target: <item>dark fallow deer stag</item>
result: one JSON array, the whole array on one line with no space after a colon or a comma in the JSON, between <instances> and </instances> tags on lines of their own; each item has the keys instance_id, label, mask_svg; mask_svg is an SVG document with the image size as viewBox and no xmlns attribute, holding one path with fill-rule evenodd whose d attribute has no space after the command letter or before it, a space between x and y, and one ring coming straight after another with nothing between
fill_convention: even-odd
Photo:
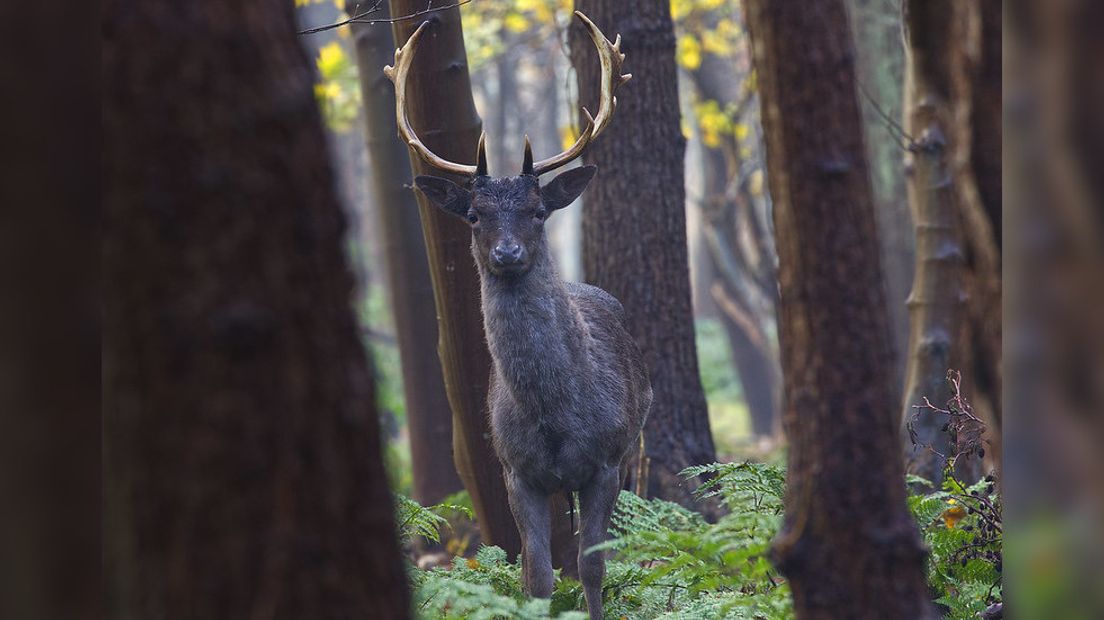
<instances>
[{"instance_id":1,"label":"dark fallow deer stag","mask_svg":"<svg viewBox=\"0 0 1104 620\"><path fill-rule=\"evenodd\" d=\"M489 177L483 136L480 140L475 166L450 162L430 151L415 134L406 114L406 82L416 45L427 24L423 24L395 54L395 65L384 70L396 86L397 122L401 138L428 164L467 179L463 185L435 176L417 176L414 184L429 200L448 213L468 221L472 230L472 252L480 274L485 332L494 363L488 398L495 449L503 465L510 506L521 536L523 582L528 595L549 598L554 586L550 551L551 497L558 493L578 492L580 517L579 571L591 620L602 618L602 581L606 566L601 552L586 553L587 549L604 541L621 484L620 472L637 442L652 401L651 385L639 349L627 330L622 305L604 290L584 284L564 282L559 276L545 236L545 221L554 211L566 207L582 194L597 170L593 164L568 170L542 186L538 177L574 161L609 123L616 105L615 89L632 77L621 73L620 37L612 44L587 17L576 11L597 47L603 72L600 104L597 117L584 110L588 125L571 148L551 158L535 162L527 137L520 176Z\"/></svg>"}]
</instances>

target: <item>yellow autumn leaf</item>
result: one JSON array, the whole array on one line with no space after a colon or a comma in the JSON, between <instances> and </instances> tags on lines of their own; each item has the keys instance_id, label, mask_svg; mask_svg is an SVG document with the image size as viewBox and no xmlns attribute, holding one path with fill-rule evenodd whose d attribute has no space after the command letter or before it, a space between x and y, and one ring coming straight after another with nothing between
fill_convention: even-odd
<instances>
[{"instance_id":1,"label":"yellow autumn leaf","mask_svg":"<svg viewBox=\"0 0 1104 620\"><path fill-rule=\"evenodd\" d=\"M468 568L473 569L479 568L480 564L478 560L474 558L470 558L466 561Z\"/></svg>"},{"instance_id":2,"label":"yellow autumn leaf","mask_svg":"<svg viewBox=\"0 0 1104 620\"><path fill-rule=\"evenodd\" d=\"M328 81L323 83L315 85L315 93L317 97L328 100L332 100L336 99L342 95L342 90L340 85L335 81Z\"/></svg>"},{"instance_id":3,"label":"yellow autumn leaf","mask_svg":"<svg viewBox=\"0 0 1104 620\"><path fill-rule=\"evenodd\" d=\"M741 123L737 123L734 127L733 131L735 136L737 140L742 141L748 136L750 132L750 128L745 124Z\"/></svg>"},{"instance_id":4,"label":"yellow autumn leaf","mask_svg":"<svg viewBox=\"0 0 1104 620\"><path fill-rule=\"evenodd\" d=\"M529 20L520 14L515 13L511 13L504 18L504 25L507 30L517 33L525 32L529 27Z\"/></svg>"},{"instance_id":5,"label":"yellow autumn leaf","mask_svg":"<svg viewBox=\"0 0 1104 620\"><path fill-rule=\"evenodd\" d=\"M709 130L703 130L702 135L702 141L708 148L718 148L721 144L721 138L719 133Z\"/></svg>"},{"instance_id":6,"label":"yellow autumn leaf","mask_svg":"<svg viewBox=\"0 0 1104 620\"><path fill-rule=\"evenodd\" d=\"M718 8L722 6L728 0L699 0L698 4L701 9L706 10L713 10Z\"/></svg>"},{"instance_id":7,"label":"yellow autumn leaf","mask_svg":"<svg viewBox=\"0 0 1104 620\"><path fill-rule=\"evenodd\" d=\"M749 179L749 190L752 196L758 197L762 195L764 187L764 176L762 170L755 170L751 175Z\"/></svg>"},{"instance_id":8,"label":"yellow autumn leaf","mask_svg":"<svg viewBox=\"0 0 1104 620\"><path fill-rule=\"evenodd\" d=\"M962 506L956 505L952 505L942 513L942 518L947 529L954 529L959 521L960 521L967 515L966 511Z\"/></svg>"},{"instance_id":9,"label":"yellow autumn leaf","mask_svg":"<svg viewBox=\"0 0 1104 620\"><path fill-rule=\"evenodd\" d=\"M714 30L708 30L702 33L702 44L705 51L716 56L728 56L734 53L735 49L729 40L720 33Z\"/></svg>"},{"instance_id":10,"label":"yellow autumn leaf","mask_svg":"<svg viewBox=\"0 0 1104 620\"><path fill-rule=\"evenodd\" d=\"M338 41L334 41L320 48L317 60L317 66L322 77L331 77L336 74L346 61L345 53Z\"/></svg>"},{"instance_id":11,"label":"yellow autumn leaf","mask_svg":"<svg viewBox=\"0 0 1104 620\"><path fill-rule=\"evenodd\" d=\"M566 150L573 146L579 135L575 127L568 125L560 129L561 145L562 150Z\"/></svg>"},{"instance_id":12,"label":"yellow autumn leaf","mask_svg":"<svg viewBox=\"0 0 1104 620\"><path fill-rule=\"evenodd\" d=\"M702 53L701 46L697 39L692 35L684 34L678 38L676 53L676 57L680 65L685 68L692 71L700 67L702 60Z\"/></svg>"},{"instance_id":13,"label":"yellow autumn leaf","mask_svg":"<svg viewBox=\"0 0 1104 620\"><path fill-rule=\"evenodd\" d=\"M694 5L692 0L672 0L670 9L672 17L675 21L677 21L689 15L694 9Z\"/></svg>"}]
</instances>

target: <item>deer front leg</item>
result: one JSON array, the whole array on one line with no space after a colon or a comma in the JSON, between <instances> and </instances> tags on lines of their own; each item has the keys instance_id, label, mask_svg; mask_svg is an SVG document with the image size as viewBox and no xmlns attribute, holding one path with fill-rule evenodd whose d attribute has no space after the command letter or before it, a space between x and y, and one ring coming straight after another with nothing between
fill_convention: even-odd
<instances>
[{"instance_id":1,"label":"deer front leg","mask_svg":"<svg viewBox=\"0 0 1104 620\"><path fill-rule=\"evenodd\" d=\"M525 591L529 596L544 598L550 597L553 589L553 574L550 549L551 528L550 505L549 498L536 490L512 473L507 473L505 477L509 501L522 542L522 578Z\"/></svg>"},{"instance_id":2,"label":"deer front leg","mask_svg":"<svg viewBox=\"0 0 1104 620\"><path fill-rule=\"evenodd\" d=\"M605 571L605 553L601 551L587 553L587 549L606 540L613 508L620 490L618 466L607 466L597 472L591 482L579 491L580 529L580 542L578 563L580 578L582 582L590 620L602 620L602 582Z\"/></svg>"}]
</instances>

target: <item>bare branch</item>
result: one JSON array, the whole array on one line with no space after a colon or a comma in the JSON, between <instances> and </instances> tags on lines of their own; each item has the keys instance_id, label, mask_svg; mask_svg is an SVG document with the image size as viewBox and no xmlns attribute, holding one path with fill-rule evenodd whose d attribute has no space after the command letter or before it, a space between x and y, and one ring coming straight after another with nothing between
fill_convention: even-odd
<instances>
[{"instance_id":1,"label":"bare branch","mask_svg":"<svg viewBox=\"0 0 1104 620\"><path fill-rule=\"evenodd\" d=\"M360 4L356 5L352 15L347 19L324 26L312 28L298 32L299 35L313 34L334 29L350 24L371 24L394 23L413 19L432 12L456 8L469 3L474 0L459 0L451 4L436 7L432 6L433 0L429 0L427 8L404 16L385 18L368 19L368 16L381 10L381 6L385 0L377 0L372 6L362 12L358 12Z\"/></svg>"}]
</instances>

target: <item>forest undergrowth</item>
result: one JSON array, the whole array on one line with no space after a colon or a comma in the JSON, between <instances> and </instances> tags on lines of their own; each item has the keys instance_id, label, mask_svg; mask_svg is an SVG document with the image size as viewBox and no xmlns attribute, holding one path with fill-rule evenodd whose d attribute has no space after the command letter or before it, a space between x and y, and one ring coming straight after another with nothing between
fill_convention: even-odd
<instances>
[{"instance_id":1,"label":"forest undergrowth","mask_svg":"<svg viewBox=\"0 0 1104 620\"><path fill-rule=\"evenodd\" d=\"M623 490L611 524L611 539L591 551L609 553L604 590L606 618L683 620L744 619L780 619L793 618L789 587L768 560L770 542L781 522L785 470L779 465L747 462L708 465L684 470L684 477L711 476L699 490L699 498L719 497L729 511L715 523L709 523L698 513L663 500L646 500ZM986 609L1001 602L1001 573L1000 500L991 475L967 487L950 476L940 490L931 490L931 482L910 476L909 484L929 491L910 495L908 502L929 550L928 577L934 603L951 619L978 618ZM409 564L416 617L475 620L508 619L538 620L548 618L584 620L585 603L580 582L558 575L551 599L530 599L523 594L520 578L520 563L496 546L481 546L472 557L456 556L449 564L424 571ZM470 514L462 505L448 503L426 508L409 499L399 497L399 520L403 535L409 543L421 535L435 542L457 515Z\"/></svg>"},{"instance_id":2,"label":"forest undergrowth","mask_svg":"<svg viewBox=\"0 0 1104 620\"><path fill-rule=\"evenodd\" d=\"M727 511L714 523L707 522L699 513L668 501L643 499L627 491L621 492L610 527L611 539L589 551L609 554L604 584L605 618L684 620L745 619L784 619L794 617L788 584L769 561L770 543L782 521L785 468L778 464L747 461L692 467L681 472L686 479L701 478L697 499L721 502ZM1002 535L1001 502L994 473L968 485L955 476L956 461L977 456L979 434L967 442L955 441L961 449L944 457L945 481L937 490L931 482L912 475L902 482L911 489L907 502L929 551L927 576L933 602L948 619L984 618L1002 605ZM423 571L409 561L415 617L475 620L510 619L585 619L585 603L580 582L557 574L555 589L550 599L530 599L522 593L519 561L495 546L482 546L468 557L459 554L446 564ZM441 504L426 508L401 495L397 499L401 535L411 550L419 537L438 543L443 533L472 517L462 493ZM945 415L949 420L947 432L955 432L967 403L957 394L944 408L926 406L918 415Z\"/></svg>"}]
</instances>

